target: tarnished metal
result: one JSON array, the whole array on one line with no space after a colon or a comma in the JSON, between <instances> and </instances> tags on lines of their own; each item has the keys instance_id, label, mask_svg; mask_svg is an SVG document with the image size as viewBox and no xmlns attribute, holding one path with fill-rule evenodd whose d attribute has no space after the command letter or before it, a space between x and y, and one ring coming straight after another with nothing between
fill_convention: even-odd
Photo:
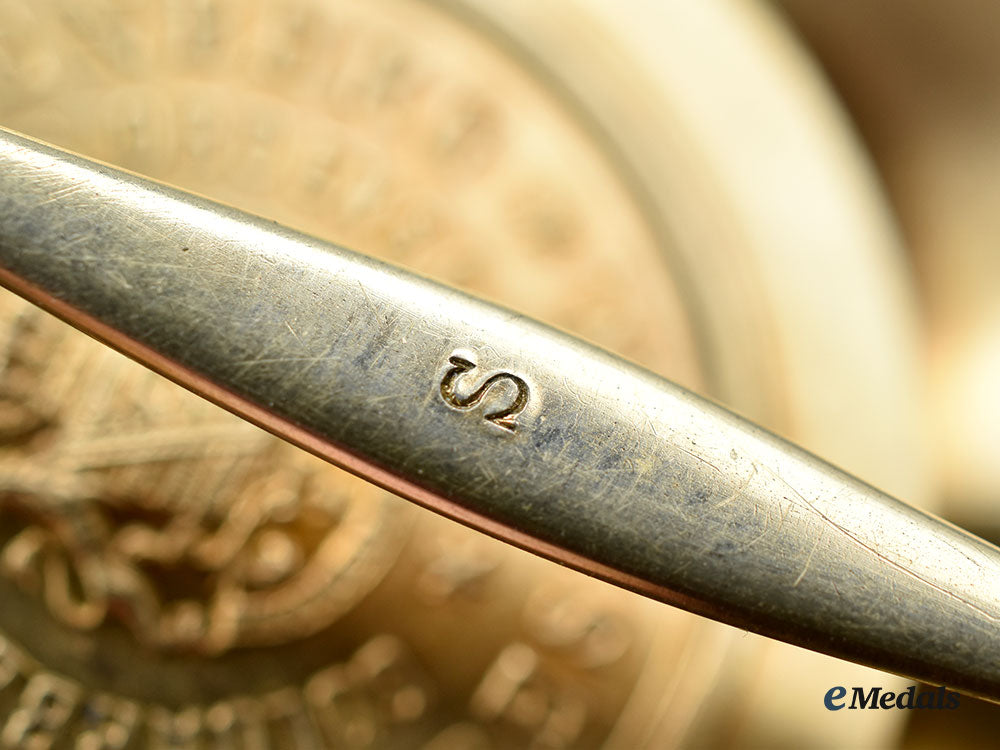
<instances>
[{"instance_id":1,"label":"tarnished metal","mask_svg":"<svg viewBox=\"0 0 1000 750\"><path fill-rule=\"evenodd\" d=\"M6 133L0 140L0 276L5 285L173 379L299 445L410 499L477 528L625 587L714 618L810 648L991 698L1000 698L1000 550L894 500L740 418L644 370L540 324L406 272L216 204Z\"/></svg>"}]
</instances>

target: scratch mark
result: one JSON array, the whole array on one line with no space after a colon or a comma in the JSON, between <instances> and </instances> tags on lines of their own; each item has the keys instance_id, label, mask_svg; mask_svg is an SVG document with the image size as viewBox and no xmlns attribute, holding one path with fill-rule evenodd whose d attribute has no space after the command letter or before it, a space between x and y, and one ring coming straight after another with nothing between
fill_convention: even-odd
<instances>
[{"instance_id":1,"label":"scratch mark","mask_svg":"<svg viewBox=\"0 0 1000 750\"><path fill-rule=\"evenodd\" d=\"M747 550L753 546L767 535L770 528L771 518L770 513L765 513L764 522L764 527L762 532L739 548L741 552ZM760 507L755 506L754 513L756 514Z\"/></svg>"},{"instance_id":2,"label":"scratch mark","mask_svg":"<svg viewBox=\"0 0 1000 750\"><path fill-rule=\"evenodd\" d=\"M809 568L814 555L822 539L822 532L817 538L806 560L804 567L792 585L793 588L798 586L798 585L803 579L806 573Z\"/></svg>"},{"instance_id":3,"label":"scratch mark","mask_svg":"<svg viewBox=\"0 0 1000 750\"><path fill-rule=\"evenodd\" d=\"M285 320L285 325L296 340L301 344L302 342L300 338L289 323Z\"/></svg>"},{"instance_id":4,"label":"scratch mark","mask_svg":"<svg viewBox=\"0 0 1000 750\"><path fill-rule=\"evenodd\" d=\"M379 310L374 301L371 297L368 291L362 282L358 280L357 284L368 305L377 319L378 317Z\"/></svg>"},{"instance_id":5,"label":"scratch mark","mask_svg":"<svg viewBox=\"0 0 1000 750\"><path fill-rule=\"evenodd\" d=\"M76 193L81 192L86 188L86 182L81 182L68 185L51 192L46 199L39 202L36 207L43 206L69 197Z\"/></svg>"},{"instance_id":6,"label":"scratch mark","mask_svg":"<svg viewBox=\"0 0 1000 750\"><path fill-rule=\"evenodd\" d=\"M819 509L772 469L765 465L770 474L785 486L801 500L805 507L821 519L829 526L877 558L888 566L893 568L948 597L961 603L992 621L996 621L1000 618L967 599L959 594L949 590L929 580L910 568L888 557L850 531L834 521L823 513Z\"/></svg>"},{"instance_id":7,"label":"scratch mark","mask_svg":"<svg viewBox=\"0 0 1000 750\"><path fill-rule=\"evenodd\" d=\"M741 485L735 488L729 496L719 501L713 506L713 510L721 508L735 501L745 493L750 483L757 474L757 465L753 462L751 472Z\"/></svg>"},{"instance_id":8,"label":"scratch mark","mask_svg":"<svg viewBox=\"0 0 1000 750\"><path fill-rule=\"evenodd\" d=\"M314 363L325 360L326 356L310 357L287 357L265 358L242 360L232 362L232 366L249 366L261 364L293 363L298 362L303 362Z\"/></svg>"},{"instance_id":9,"label":"scratch mark","mask_svg":"<svg viewBox=\"0 0 1000 750\"><path fill-rule=\"evenodd\" d=\"M722 474L722 471L716 466L707 460L689 450L686 449L675 443L671 446L690 456L700 462L714 469L717 473Z\"/></svg>"}]
</instances>

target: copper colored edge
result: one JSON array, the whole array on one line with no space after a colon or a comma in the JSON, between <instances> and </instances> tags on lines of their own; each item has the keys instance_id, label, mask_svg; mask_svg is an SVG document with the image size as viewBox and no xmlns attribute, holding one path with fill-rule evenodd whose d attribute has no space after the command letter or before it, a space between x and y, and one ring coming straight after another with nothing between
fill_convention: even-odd
<instances>
[{"instance_id":1,"label":"copper colored edge","mask_svg":"<svg viewBox=\"0 0 1000 750\"><path fill-rule=\"evenodd\" d=\"M261 428L369 482L432 511L520 548L617 586L714 619L722 619L723 611L704 602L647 581L530 535L469 509L454 501L433 492L337 445L309 430L288 421L241 396L60 299L41 288L4 268L0 268L0 285L17 294L76 328L185 388ZM731 623L733 612L725 615Z\"/></svg>"}]
</instances>

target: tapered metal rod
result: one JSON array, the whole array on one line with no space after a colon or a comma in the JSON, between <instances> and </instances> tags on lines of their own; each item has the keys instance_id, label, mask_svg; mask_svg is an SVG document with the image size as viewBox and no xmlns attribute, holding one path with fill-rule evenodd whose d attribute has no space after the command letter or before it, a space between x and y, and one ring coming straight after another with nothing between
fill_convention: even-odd
<instances>
[{"instance_id":1,"label":"tapered metal rod","mask_svg":"<svg viewBox=\"0 0 1000 750\"><path fill-rule=\"evenodd\" d=\"M638 367L524 317L395 268L225 207L0 131L0 283L200 394L340 466L447 516L611 582L722 621L809 648L993 699L1000 699L1000 549L883 494L764 430Z\"/></svg>"}]
</instances>

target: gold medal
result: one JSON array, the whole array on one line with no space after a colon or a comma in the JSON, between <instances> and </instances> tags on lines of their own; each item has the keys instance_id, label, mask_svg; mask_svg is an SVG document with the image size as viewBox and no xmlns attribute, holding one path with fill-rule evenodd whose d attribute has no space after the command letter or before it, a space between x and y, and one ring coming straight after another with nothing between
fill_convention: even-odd
<instances>
[{"instance_id":1,"label":"gold medal","mask_svg":"<svg viewBox=\"0 0 1000 750\"><path fill-rule=\"evenodd\" d=\"M0 616L1 741L15 747L316 747L539 748L669 746L705 739L721 744L745 716L725 705L727 691L749 706L749 683L771 647L741 643L738 633L618 591L439 519L308 457L178 389L9 297L3 302L0 592L9 605ZM661 69L646 62L617 67L604 58L637 28L602 26L598 10L568 12L564 38L551 11L415 2L52 2L0 5L0 116L3 124L426 273L590 338L691 388L710 391L766 422L860 455L798 397L811 384L799 328L771 320L772 311L811 311L806 300L786 300L780 290L815 286L818 277L780 278L781 253L794 239L748 220L764 210L740 178L714 176L702 141L684 141L694 121L710 117L662 80L631 78L629 71ZM700 16L708 29L750 42L770 20L743 13ZM858 259L892 244L860 220ZM888 405L878 412L889 432L909 424ZM852 350L880 347L880 327ZM836 329L810 340L841 341ZM676 129L648 130L659 119ZM601 62L589 78L586 60Z\"/></svg>"}]
</instances>

